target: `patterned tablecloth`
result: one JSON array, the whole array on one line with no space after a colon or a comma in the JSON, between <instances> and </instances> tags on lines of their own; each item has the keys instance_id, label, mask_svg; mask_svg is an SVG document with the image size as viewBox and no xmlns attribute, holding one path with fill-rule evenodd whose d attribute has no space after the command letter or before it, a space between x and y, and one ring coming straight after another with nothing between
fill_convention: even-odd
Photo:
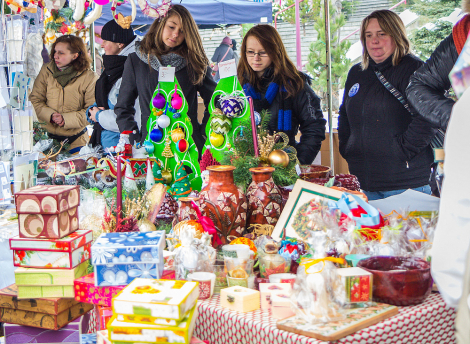
<instances>
[{"instance_id":1,"label":"patterned tablecloth","mask_svg":"<svg viewBox=\"0 0 470 344\"><path fill-rule=\"evenodd\" d=\"M455 313L453 309L447 308L440 294L433 292L425 302L419 305L399 308L399 314L370 327L366 328L335 342L336 343L364 344L377 343L409 344L413 343L420 344L440 344L455 343L454 330L454 323ZM270 311L259 310L246 313L231 311L220 306L220 295L214 295L211 299L200 302L199 307L199 312L194 335L204 340L209 340L211 344L282 344L291 344L295 343L310 344L318 344L326 342L276 329L276 320L270 316Z\"/></svg>"}]
</instances>

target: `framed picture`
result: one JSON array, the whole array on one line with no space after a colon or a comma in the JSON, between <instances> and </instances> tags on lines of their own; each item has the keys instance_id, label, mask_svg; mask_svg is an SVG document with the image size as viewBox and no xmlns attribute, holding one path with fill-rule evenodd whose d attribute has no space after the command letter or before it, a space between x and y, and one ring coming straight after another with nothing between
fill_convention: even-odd
<instances>
[{"instance_id":1,"label":"framed picture","mask_svg":"<svg viewBox=\"0 0 470 344\"><path fill-rule=\"evenodd\" d=\"M326 205L328 200L337 201L341 198L343 192L299 179L296 183L291 193L272 234L273 239L280 240L283 236L283 231L286 230L286 236L302 240L306 240L306 236L301 233L305 233L306 229L294 224L302 214L300 212L313 200L322 203Z\"/></svg>"}]
</instances>

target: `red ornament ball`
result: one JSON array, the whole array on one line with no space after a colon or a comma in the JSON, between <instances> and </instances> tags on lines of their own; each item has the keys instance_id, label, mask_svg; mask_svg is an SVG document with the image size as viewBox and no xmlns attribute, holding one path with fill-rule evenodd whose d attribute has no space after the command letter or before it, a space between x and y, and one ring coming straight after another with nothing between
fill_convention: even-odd
<instances>
[{"instance_id":1,"label":"red ornament ball","mask_svg":"<svg viewBox=\"0 0 470 344\"><path fill-rule=\"evenodd\" d=\"M114 11L116 10L116 7L112 6L114 7L111 7L111 10Z\"/></svg>"},{"instance_id":2,"label":"red ornament ball","mask_svg":"<svg viewBox=\"0 0 470 344\"><path fill-rule=\"evenodd\" d=\"M188 141L186 139L182 139L177 142L176 147L179 152L183 153L187 151L189 147Z\"/></svg>"}]
</instances>

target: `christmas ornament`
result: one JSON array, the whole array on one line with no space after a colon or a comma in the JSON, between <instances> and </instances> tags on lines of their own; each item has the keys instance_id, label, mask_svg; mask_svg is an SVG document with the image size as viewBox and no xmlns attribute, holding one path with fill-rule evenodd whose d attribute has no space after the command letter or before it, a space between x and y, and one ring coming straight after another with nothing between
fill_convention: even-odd
<instances>
[{"instance_id":1,"label":"christmas ornament","mask_svg":"<svg viewBox=\"0 0 470 344\"><path fill-rule=\"evenodd\" d=\"M163 138L163 134L161 130L156 127L154 127L150 134L150 138L153 142L157 143L158 142Z\"/></svg>"},{"instance_id":2,"label":"christmas ornament","mask_svg":"<svg viewBox=\"0 0 470 344\"><path fill-rule=\"evenodd\" d=\"M217 148L222 146L225 140L224 136L220 134L214 133L216 132L211 132L210 137L210 142L212 145L213 146Z\"/></svg>"},{"instance_id":3,"label":"christmas ornament","mask_svg":"<svg viewBox=\"0 0 470 344\"><path fill-rule=\"evenodd\" d=\"M255 120L255 124L258 126L261 122L261 116L256 110L254 113Z\"/></svg>"},{"instance_id":4,"label":"christmas ornament","mask_svg":"<svg viewBox=\"0 0 470 344\"><path fill-rule=\"evenodd\" d=\"M168 159L174 157L174 155L172 151L171 150L170 144L170 140L167 136L165 143L165 147L162 153L162 156L166 158L165 163L164 171L162 172L162 176L165 184L169 184L172 180L172 176L171 172L167 168Z\"/></svg>"},{"instance_id":5,"label":"christmas ornament","mask_svg":"<svg viewBox=\"0 0 470 344\"><path fill-rule=\"evenodd\" d=\"M155 18L161 18L165 16L170 8L171 8L171 0L162 0L162 1L161 5L156 8L154 8L150 7L150 6L146 0L138 0L139 7L141 8L143 14L150 17ZM158 0L149 0L150 2L154 4L158 3Z\"/></svg>"},{"instance_id":6,"label":"christmas ornament","mask_svg":"<svg viewBox=\"0 0 470 344\"><path fill-rule=\"evenodd\" d=\"M157 119L157 123L160 128L167 128L170 124L170 118L166 115L162 115Z\"/></svg>"},{"instance_id":7,"label":"christmas ornament","mask_svg":"<svg viewBox=\"0 0 470 344\"><path fill-rule=\"evenodd\" d=\"M177 84L175 84L175 88L174 93L171 100L171 105L173 109L177 110L181 109L181 108L183 104L183 100L182 98L177 91Z\"/></svg>"},{"instance_id":8,"label":"christmas ornament","mask_svg":"<svg viewBox=\"0 0 470 344\"><path fill-rule=\"evenodd\" d=\"M181 118L181 113L177 112L175 113L174 113L172 117L175 119Z\"/></svg>"},{"instance_id":9,"label":"christmas ornament","mask_svg":"<svg viewBox=\"0 0 470 344\"><path fill-rule=\"evenodd\" d=\"M152 173L156 184L157 183L164 183L164 179L163 179L161 167L161 163L157 160L158 161L154 163L152 169Z\"/></svg>"},{"instance_id":10,"label":"christmas ornament","mask_svg":"<svg viewBox=\"0 0 470 344\"><path fill-rule=\"evenodd\" d=\"M155 184L155 180L153 174L153 170L151 165L152 165L149 159L147 159L147 165L146 184L146 189L147 191L151 189Z\"/></svg>"},{"instance_id":11,"label":"christmas ornament","mask_svg":"<svg viewBox=\"0 0 470 344\"><path fill-rule=\"evenodd\" d=\"M133 192L137 192L137 186L129 161L127 161L126 164L125 174L123 186L124 190L128 193Z\"/></svg>"},{"instance_id":12,"label":"christmas ornament","mask_svg":"<svg viewBox=\"0 0 470 344\"><path fill-rule=\"evenodd\" d=\"M231 120L225 116L221 114L215 114L217 115L213 115L211 122L211 129L214 133L223 135L227 135L230 130L231 130L232 126Z\"/></svg>"},{"instance_id":13,"label":"christmas ornament","mask_svg":"<svg viewBox=\"0 0 470 344\"><path fill-rule=\"evenodd\" d=\"M157 109L163 109L165 106L166 101L164 96L160 93L160 84L158 87L158 91L157 95L153 98L152 102L153 106Z\"/></svg>"},{"instance_id":14,"label":"christmas ornament","mask_svg":"<svg viewBox=\"0 0 470 344\"><path fill-rule=\"evenodd\" d=\"M170 170L165 170L160 173L162 173L163 183L168 185L169 184L171 183L173 178Z\"/></svg>"},{"instance_id":15,"label":"christmas ornament","mask_svg":"<svg viewBox=\"0 0 470 344\"><path fill-rule=\"evenodd\" d=\"M144 144L145 151L149 154L152 154L154 151L154 147L153 143L149 141L145 141Z\"/></svg>"},{"instance_id":16,"label":"christmas ornament","mask_svg":"<svg viewBox=\"0 0 470 344\"><path fill-rule=\"evenodd\" d=\"M179 152L184 153L188 150L189 146L188 141L184 139L177 141L176 147Z\"/></svg>"},{"instance_id":17,"label":"christmas ornament","mask_svg":"<svg viewBox=\"0 0 470 344\"><path fill-rule=\"evenodd\" d=\"M132 0L130 1L132 9L132 11L131 16L128 16L124 17L120 12L117 16L115 12L116 10L116 6L120 6L123 2L122 0L121 1L117 0L113 0L113 2L111 8L112 13L113 17L118 25L122 27L124 29L129 29L136 16L136 6L134 1Z\"/></svg>"},{"instance_id":18,"label":"christmas ornament","mask_svg":"<svg viewBox=\"0 0 470 344\"><path fill-rule=\"evenodd\" d=\"M95 4L99 5L103 5L102 6L107 4L111 1L109 0L94 0Z\"/></svg>"},{"instance_id":19,"label":"christmas ornament","mask_svg":"<svg viewBox=\"0 0 470 344\"><path fill-rule=\"evenodd\" d=\"M183 163L180 162L177 167L175 177L175 181L169 190L170 194L177 199L181 197L189 195L192 189L191 188L189 179L185 169Z\"/></svg>"},{"instance_id":20,"label":"christmas ornament","mask_svg":"<svg viewBox=\"0 0 470 344\"><path fill-rule=\"evenodd\" d=\"M244 109L244 102L243 98L234 96L228 96L223 98L221 101L222 113L223 111L224 115L230 118L237 117L241 115L243 113Z\"/></svg>"},{"instance_id":21,"label":"christmas ornament","mask_svg":"<svg viewBox=\"0 0 470 344\"><path fill-rule=\"evenodd\" d=\"M140 232L145 232L156 231L156 227L151 221L146 218L143 219L139 220L138 219L137 225Z\"/></svg>"},{"instance_id":22,"label":"christmas ornament","mask_svg":"<svg viewBox=\"0 0 470 344\"><path fill-rule=\"evenodd\" d=\"M284 168L288 166L289 162L289 157L287 153L282 150L274 150L269 154L268 159L272 166L273 165L280 165Z\"/></svg>"},{"instance_id":23,"label":"christmas ornament","mask_svg":"<svg viewBox=\"0 0 470 344\"><path fill-rule=\"evenodd\" d=\"M176 143L180 140L181 140L185 138L185 136L184 132L182 128L178 126L178 127L172 130L171 133L171 138L174 143Z\"/></svg>"}]
</instances>

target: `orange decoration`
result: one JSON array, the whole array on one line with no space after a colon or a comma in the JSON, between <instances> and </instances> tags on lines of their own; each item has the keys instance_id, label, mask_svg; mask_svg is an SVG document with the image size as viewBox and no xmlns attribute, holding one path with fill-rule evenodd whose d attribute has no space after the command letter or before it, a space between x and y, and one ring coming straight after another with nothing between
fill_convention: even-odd
<instances>
[{"instance_id":1,"label":"orange decoration","mask_svg":"<svg viewBox=\"0 0 470 344\"><path fill-rule=\"evenodd\" d=\"M230 242L231 246L233 244L244 244L249 246L251 250L255 253L255 255L257 254L257 250L255 245L252 240L249 239L244 237L239 237Z\"/></svg>"}]
</instances>

